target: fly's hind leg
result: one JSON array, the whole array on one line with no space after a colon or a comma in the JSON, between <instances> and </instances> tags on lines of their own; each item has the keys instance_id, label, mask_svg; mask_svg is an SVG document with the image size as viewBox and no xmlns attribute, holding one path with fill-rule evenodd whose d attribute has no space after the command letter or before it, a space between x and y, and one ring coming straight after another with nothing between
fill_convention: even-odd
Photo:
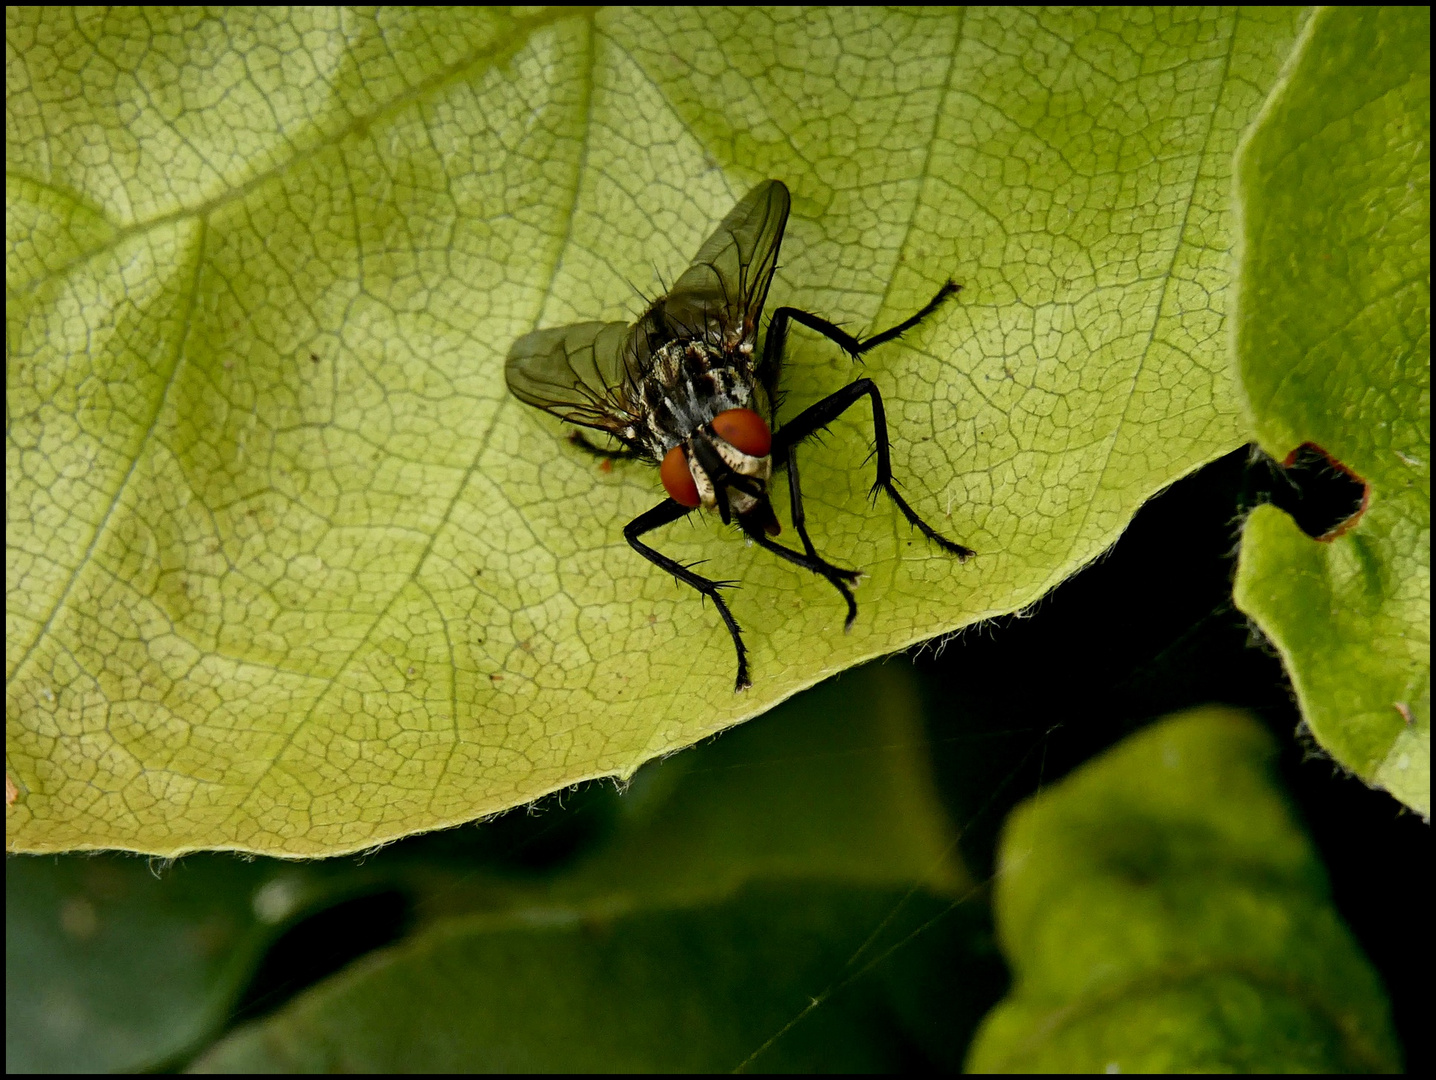
<instances>
[{"instance_id":1,"label":"fly's hind leg","mask_svg":"<svg viewBox=\"0 0 1436 1080\"><path fill-rule=\"evenodd\" d=\"M685 516L691 512L690 508L669 499L633 519L623 530L625 539L633 549L646 559L713 601L731 636L737 655L737 672L734 691L741 691L751 685L748 673L746 649L742 641L740 628L720 594L720 589L737 586L735 581L713 581L695 573L682 564L658 552L641 541L639 537Z\"/></svg>"},{"instance_id":2,"label":"fly's hind leg","mask_svg":"<svg viewBox=\"0 0 1436 1080\"><path fill-rule=\"evenodd\" d=\"M975 552L942 536L923 521L896 490L891 471L889 442L884 407L877 386L864 377L811 406L773 434L773 462L788 464L791 490L796 491L796 466L792 454L798 444L825 427L866 394L871 400L876 442L877 476L872 492L885 491L912 525L944 550L964 560ZM794 308L778 308L771 321L759 370L761 378L775 390L790 322L796 322L824 335L856 359L871 349L900 337L923 321L962 288L949 279L922 309L891 328L861 340L819 316ZM809 551L811 546L799 521L800 498L794 509L795 524Z\"/></svg>"}]
</instances>

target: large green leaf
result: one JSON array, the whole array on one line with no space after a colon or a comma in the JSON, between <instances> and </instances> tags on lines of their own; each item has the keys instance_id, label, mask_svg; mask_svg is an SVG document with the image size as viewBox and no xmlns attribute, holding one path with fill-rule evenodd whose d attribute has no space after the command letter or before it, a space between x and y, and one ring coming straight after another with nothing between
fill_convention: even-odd
<instances>
[{"instance_id":1,"label":"large green leaf","mask_svg":"<svg viewBox=\"0 0 1436 1080\"><path fill-rule=\"evenodd\" d=\"M1267 507L1252 515L1245 526L1235 599L1279 648L1311 731L1337 761L1429 817L1430 799L1430 10L1423 7L1325 10L1312 24L1309 45L1241 155L1239 184L1246 225L1237 338L1241 379L1260 445L1278 459L1312 442L1368 484L1368 506L1358 521L1331 538L1311 541L1286 515Z\"/></svg>"},{"instance_id":2,"label":"large green leaf","mask_svg":"<svg viewBox=\"0 0 1436 1080\"><path fill-rule=\"evenodd\" d=\"M590 11L88 11L7 9L7 456L7 768L20 794L6 821L12 850L118 847L165 853L211 846L288 854L333 853L496 811L589 776L617 774L754 714L839 668L1028 603L1108 547L1146 496L1242 440L1223 327L1232 235L1230 156L1299 38L1302 12L626 10ZM652 473L601 467L562 444L557 424L505 397L500 362L511 340L535 326L635 314L633 290L673 277L737 196L765 176L789 183L795 209L772 299L874 327L911 313L951 274L965 290L938 322L870 356L867 368L887 396L898 475L916 508L980 555L960 566L913 537L887 505L867 505L869 424L846 420L804 457L809 516L819 548L866 571L853 633L831 588L737 542L710 519L668 530L660 545L745 585L732 600L753 652L755 688L735 696L730 645L712 610L627 549L618 530L658 495ZM849 362L800 332L790 352L790 410L850 379Z\"/></svg>"},{"instance_id":3,"label":"large green leaf","mask_svg":"<svg viewBox=\"0 0 1436 1080\"><path fill-rule=\"evenodd\" d=\"M1208 708L1172 717L1138 734L1016 810L1004 828L995 901L999 935L1015 977L1011 994L984 1022L970 1050L967 1069L974 1072L1265 1072L1399 1071L1400 1055L1380 981L1336 912L1319 858L1274 781L1274 741L1255 721L1235 710Z\"/></svg>"}]
</instances>

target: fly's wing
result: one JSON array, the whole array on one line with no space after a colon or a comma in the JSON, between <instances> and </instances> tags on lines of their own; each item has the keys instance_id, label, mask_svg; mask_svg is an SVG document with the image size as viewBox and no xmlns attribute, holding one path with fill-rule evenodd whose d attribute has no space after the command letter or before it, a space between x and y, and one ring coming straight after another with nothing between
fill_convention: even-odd
<instances>
[{"instance_id":1,"label":"fly's wing","mask_svg":"<svg viewBox=\"0 0 1436 1080\"><path fill-rule=\"evenodd\" d=\"M738 203L699 250L693 262L666 296L657 301L632 328L623 324L591 322L531 332L513 343L505 367L507 385L517 398L574 423L617 434L634 419L627 405L636 383L646 375L652 363L653 348L682 335L699 336L731 348L756 339L758 324L770 285L790 207L789 191L780 181L771 180L757 186Z\"/></svg>"},{"instance_id":2,"label":"fly's wing","mask_svg":"<svg viewBox=\"0 0 1436 1080\"><path fill-rule=\"evenodd\" d=\"M626 404L631 379L621 356L630 328L624 323L585 322L568 326L534 331L521 337L511 347L505 365L506 382L511 392L522 401L573 423L613 433L626 426L632 419Z\"/></svg>"},{"instance_id":3,"label":"fly's wing","mask_svg":"<svg viewBox=\"0 0 1436 1080\"><path fill-rule=\"evenodd\" d=\"M702 246L688 269L682 274L661 303L663 317L670 326L713 339L716 332L722 344L730 348L754 340L774 271L790 206L790 193L782 182L770 179L754 188L732 210Z\"/></svg>"}]
</instances>

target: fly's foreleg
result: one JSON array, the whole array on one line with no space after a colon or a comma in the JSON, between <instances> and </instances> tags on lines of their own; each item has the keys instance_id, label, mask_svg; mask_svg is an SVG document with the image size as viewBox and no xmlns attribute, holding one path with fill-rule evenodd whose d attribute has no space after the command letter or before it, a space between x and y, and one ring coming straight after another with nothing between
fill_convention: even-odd
<instances>
[{"instance_id":1,"label":"fly's foreleg","mask_svg":"<svg viewBox=\"0 0 1436 1080\"><path fill-rule=\"evenodd\" d=\"M797 509L793 513L794 525L803 541L806 554L795 551L773 540L760 528L752 527L740 519L740 524L748 537L760 546L797 566L819 575L835 587L843 597L848 607L845 629L850 628L856 616L856 602L848 586L859 578L860 573L832 565L818 555L807 534L803 523L800 496L795 496ZM796 482L795 473L790 470L790 486Z\"/></svg>"},{"instance_id":2,"label":"fly's foreleg","mask_svg":"<svg viewBox=\"0 0 1436 1080\"><path fill-rule=\"evenodd\" d=\"M641 541L639 537L687 515L692 510L669 499L633 519L623 530L625 539L633 549L646 559L713 601L731 636L737 655L737 671L735 691L743 690L751 685L748 674L746 650L741 637L740 627L720 595L720 588L736 586L736 582L711 580L695 573L682 564L658 552Z\"/></svg>"},{"instance_id":3,"label":"fly's foreleg","mask_svg":"<svg viewBox=\"0 0 1436 1080\"><path fill-rule=\"evenodd\" d=\"M889 443L884 407L877 387L870 379L862 378L809 407L774 434L772 451L775 462L788 462L797 444L824 428L864 396L869 396L871 403L876 443L877 475L872 491L875 498L879 490L885 491L911 524L944 550L964 560L976 553L942 536L921 519L897 491L892 478Z\"/></svg>"},{"instance_id":4,"label":"fly's foreleg","mask_svg":"<svg viewBox=\"0 0 1436 1080\"><path fill-rule=\"evenodd\" d=\"M795 447L790 447L785 454L790 503L790 518L807 554L811 559L820 560L806 527L806 516L802 496ZM839 589L848 606L844 629L849 631L858 613L856 602L846 585L856 581L859 575L855 572L844 572L845 583L831 582Z\"/></svg>"}]
</instances>

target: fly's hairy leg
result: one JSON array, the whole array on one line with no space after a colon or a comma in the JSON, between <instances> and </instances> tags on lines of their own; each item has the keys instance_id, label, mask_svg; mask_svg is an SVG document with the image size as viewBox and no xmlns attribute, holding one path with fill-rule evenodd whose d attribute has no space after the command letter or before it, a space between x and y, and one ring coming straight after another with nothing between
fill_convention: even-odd
<instances>
[{"instance_id":1,"label":"fly's hairy leg","mask_svg":"<svg viewBox=\"0 0 1436 1080\"><path fill-rule=\"evenodd\" d=\"M843 597L848 607L845 629L850 628L856 616L856 604L848 585L858 579L860 573L832 565L819 556L804 533L800 533L805 543L806 554L798 552L773 540L760 528L751 527L740 520L746 535L761 547L798 566L822 577L835 587Z\"/></svg>"},{"instance_id":2,"label":"fly's hairy leg","mask_svg":"<svg viewBox=\"0 0 1436 1080\"><path fill-rule=\"evenodd\" d=\"M871 397L878 465L873 495L880 489L886 492L911 524L944 550L964 560L974 554L971 549L946 539L926 524L897 492L892 478L885 412L878 388L864 377L808 408L774 434L773 453L775 463L784 462L789 467L790 491L796 491L796 466L792 452L800 442L822 429L864 395ZM935 312L945 302L962 288L949 279L920 311L890 328L864 339L857 339L829 321L800 309L784 307L776 310L770 325L759 370L760 378L776 387L790 322L799 323L827 337L856 359L877 346L896 339ZM812 550L803 527L797 524L798 514L795 507L795 524L808 549Z\"/></svg>"},{"instance_id":3,"label":"fly's hairy leg","mask_svg":"<svg viewBox=\"0 0 1436 1080\"><path fill-rule=\"evenodd\" d=\"M737 655L737 673L734 691L743 690L751 685L748 673L746 649L742 641L740 628L720 594L720 588L736 586L736 582L711 580L695 573L682 564L660 553L642 542L639 537L689 514L692 510L669 499L638 516L624 527L624 537L631 547L646 559L713 601L731 636Z\"/></svg>"},{"instance_id":4,"label":"fly's hairy leg","mask_svg":"<svg viewBox=\"0 0 1436 1080\"><path fill-rule=\"evenodd\" d=\"M915 314L886 330L863 339L856 338L829 321L811 313L796 308L782 307L776 310L771 321L763 358L763 369L777 368L780 364L790 319L830 339L855 359L874 348L898 338L935 312L945 301L958 293L962 287L949 280L944 284L927 304Z\"/></svg>"},{"instance_id":5,"label":"fly's hairy leg","mask_svg":"<svg viewBox=\"0 0 1436 1080\"><path fill-rule=\"evenodd\" d=\"M568 441L577 448L588 454L606 459L619 460L638 460L643 456L637 451L628 447L617 449L607 449L592 442L580 431L574 430L569 432Z\"/></svg>"},{"instance_id":6,"label":"fly's hairy leg","mask_svg":"<svg viewBox=\"0 0 1436 1080\"><path fill-rule=\"evenodd\" d=\"M877 476L871 492L875 498L879 490L885 491L910 523L941 548L963 560L975 554L973 550L945 538L924 522L896 490L892 476L888 435L884 408L879 390L871 380L862 378L809 407L773 435L773 450L774 461L791 459L794 448L805 439L824 428L863 397L868 396L871 400L876 446Z\"/></svg>"},{"instance_id":7,"label":"fly's hairy leg","mask_svg":"<svg viewBox=\"0 0 1436 1080\"><path fill-rule=\"evenodd\" d=\"M915 314L884 331L863 339L856 338L826 319L797 308L781 307L775 311L771 320L757 374L772 401L776 401L779 376L790 321L799 323L830 339L852 357L858 359L869 350L898 338L935 312L944 302L958 293L962 287L949 280L944 284L927 304Z\"/></svg>"},{"instance_id":8,"label":"fly's hairy leg","mask_svg":"<svg viewBox=\"0 0 1436 1080\"><path fill-rule=\"evenodd\" d=\"M805 510L802 498L795 448L787 452L787 475L790 499L790 517L808 558L827 568L829 572L818 571L842 594L848 608L844 629L849 631L856 617L858 607L848 585L858 580L859 573L832 566L818 555L806 528Z\"/></svg>"}]
</instances>

